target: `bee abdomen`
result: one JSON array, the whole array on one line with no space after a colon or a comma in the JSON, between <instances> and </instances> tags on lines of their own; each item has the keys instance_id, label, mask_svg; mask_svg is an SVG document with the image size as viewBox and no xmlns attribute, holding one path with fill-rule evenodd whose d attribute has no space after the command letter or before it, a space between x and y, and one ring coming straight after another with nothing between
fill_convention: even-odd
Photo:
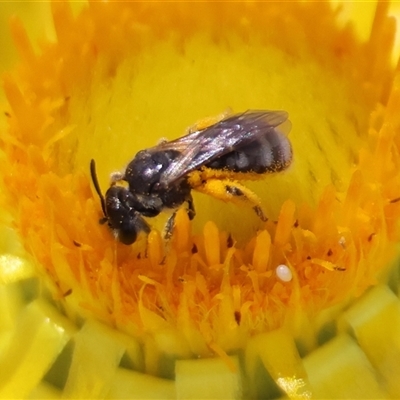
<instances>
[{"instance_id":1,"label":"bee abdomen","mask_svg":"<svg viewBox=\"0 0 400 400\"><path fill-rule=\"evenodd\" d=\"M235 151L226 154L214 160L205 166L209 168L214 169L227 169L233 172L240 172L244 173L249 172L262 174L269 172L278 172L285 169L290 165L292 158L292 152L291 145L287 137L277 132L275 132L267 137L263 137Z\"/></svg>"}]
</instances>

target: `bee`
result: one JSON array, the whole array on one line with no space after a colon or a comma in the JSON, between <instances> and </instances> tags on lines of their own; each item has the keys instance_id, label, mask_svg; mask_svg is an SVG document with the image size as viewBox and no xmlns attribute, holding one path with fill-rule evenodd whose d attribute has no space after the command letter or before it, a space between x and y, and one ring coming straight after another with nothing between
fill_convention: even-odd
<instances>
[{"instance_id":1,"label":"bee","mask_svg":"<svg viewBox=\"0 0 400 400\"><path fill-rule=\"evenodd\" d=\"M192 129L187 135L171 141L162 141L156 146L138 152L122 173L112 173L110 186L103 197L96 174L95 160L91 160L90 169L93 184L99 196L104 217L101 222L107 222L120 242L128 245L135 242L140 231L149 234L150 226L145 218L153 218L168 208L174 210L166 225L166 239L171 236L177 209L186 203L188 216L192 220L195 216L195 210L191 193L192 189L212 196L218 199L252 207L261 220L267 220L258 197L238 181L260 179L264 174L280 172L286 169L292 162L292 149L290 141L282 130L282 125L290 125L287 112L283 111L250 110L229 116L208 127Z\"/></svg>"}]
</instances>

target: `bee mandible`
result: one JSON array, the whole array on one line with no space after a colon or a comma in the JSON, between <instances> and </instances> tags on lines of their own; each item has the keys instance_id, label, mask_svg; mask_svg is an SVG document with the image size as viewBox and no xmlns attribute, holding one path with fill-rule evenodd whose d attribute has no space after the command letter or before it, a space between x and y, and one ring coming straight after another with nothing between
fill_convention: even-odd
<instances>
[{"instance_id":1,"label":"bee mandible","mask_svg":"<svg viewBox=\"0 0 400 400\"><path fill-rule=\"evenodd\" d=\"M292 147L286 133L282 131L282 125L290 126L287 112L283 111L250 110L229 116L206 128L192 130L186 135L175 140L161 142L156 146L138 152L123 172L112 174L110 186L103 197L96 174L95 161L91 159L90 170L94 186L99 196L104 217L101 222L106 222L121 242L128 245L135 242L140 231L149 234L150 226L144 217L151 218L156 216L165 209L175 210L166 224L166 237L171 236L176 210L186 202L189 219L194 219L195 210L191 193L192 189L208 194L218 199L252 207L261 220L267 220L258 197L238 181L260 179L264 174L284 171L292 162Z\"/></svg>"}]
</instances>

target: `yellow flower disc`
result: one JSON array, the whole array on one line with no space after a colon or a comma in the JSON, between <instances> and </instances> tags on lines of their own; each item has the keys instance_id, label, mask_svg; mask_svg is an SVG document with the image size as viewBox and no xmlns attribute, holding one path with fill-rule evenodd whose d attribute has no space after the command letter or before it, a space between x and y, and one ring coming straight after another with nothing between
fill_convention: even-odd
<instances>
[{"instance_id":1,"label":"yellow flower disc","mask_svg":"<svg viewBox=\"0 0 400 400\"><path fill-rule=\"evenodd\" d=\"M251 334L266 332L286 324L294 327L297 314L312 316L333 305L357 295L373 284L395 255L400 210L399 115L399 78L391 64L391 45L395 29L384 4L379 4L369 41L361 42L349 25L339 26L336 12L325 2L236 2L120 3L92 1L74 17L67 3L52 3L56 40L43 45L39 54L33 50L21 26L15 21L11 27L22 59L18 67L3 79L9 106L8 130L1 140L6 156L2 163L7 202L25 246L69 315L92 316L145 341L147 351L183 357L223 354L243 347ZM129 246L119 243L105 224L98 224L103 215L98 197L91 182L88 163L94 158L102 191L109 187L108 174L122 169L138 151L155 145L160 138L176 139L199 120L217 116L227 111L242 112L248 109L287 110L292 126L289 138L293 147L293 162L289 170L243 183L259 196L270 220L263 224L252 210L193 193L197 214L193 224L183 209L178 212L172 238L167 245L161 237L167 215L147 219L153 230Z\"/></svg>"}]
</instances>

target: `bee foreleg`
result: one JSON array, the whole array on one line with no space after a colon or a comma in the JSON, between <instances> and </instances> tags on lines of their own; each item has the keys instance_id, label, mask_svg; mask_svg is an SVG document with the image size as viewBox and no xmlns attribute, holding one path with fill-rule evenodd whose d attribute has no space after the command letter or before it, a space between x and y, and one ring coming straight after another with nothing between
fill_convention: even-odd
<instances>
[{"instance_id":1,"label":"bee foreleg","mask_svg":"<svg viewBox=\"0 0 400 400\"><path fill-rule=\"evenodd\" d=\"M262 209L260 199L251 190L237 182L230 180L209 179L202 182L202 184L194 188L203 193L213 196L213 197L226 202L231 202L239 206L251 206L261 220L265 222L268 219Z\"/></svg>"}]
</instances>

